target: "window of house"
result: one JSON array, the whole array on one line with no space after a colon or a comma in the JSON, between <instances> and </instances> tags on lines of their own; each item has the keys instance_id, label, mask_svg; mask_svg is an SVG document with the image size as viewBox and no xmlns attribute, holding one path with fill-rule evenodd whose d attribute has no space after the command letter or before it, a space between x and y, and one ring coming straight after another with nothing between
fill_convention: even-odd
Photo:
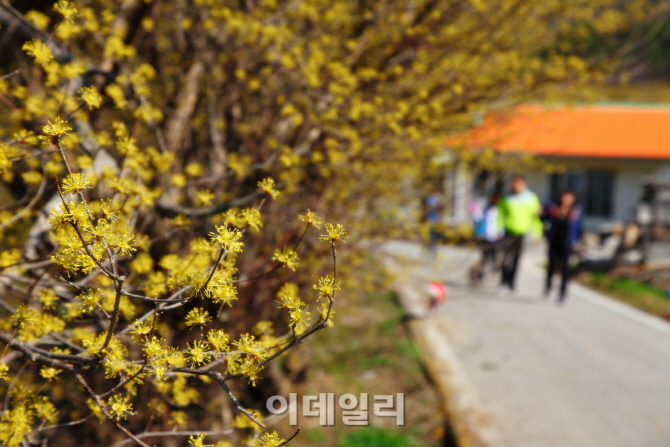
<instances>
[{"instance_id":1,"label":"window of house","mask_svg":"<svg viewBox=\"0 0 670 447\"><path fill-rule=\"evenodd\" d=\"M610 171L598 170L574 171L571 170L564 173L552 175L550 181L551 201L557 201L561 192L566 189L571 189L576 193L585 215L595 217L611 217L613 212L614 192L614 173Z\"/></svg>"}]
</instances>

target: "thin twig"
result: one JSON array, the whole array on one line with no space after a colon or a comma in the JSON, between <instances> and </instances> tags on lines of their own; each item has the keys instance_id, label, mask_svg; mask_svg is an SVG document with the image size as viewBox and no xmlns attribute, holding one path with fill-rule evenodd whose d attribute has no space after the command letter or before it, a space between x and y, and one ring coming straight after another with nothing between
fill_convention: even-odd
<instances>
[{"instance_id":1,"label":"thin twig","mask_svg":"<svg viewBox=\"0 0 670 447\"><path fill-rule=\"evenodd\" d=\"M188 208L177 205L173 205L160 201L156 203L157 210L167 217L174 217L181 214L190 217L205 217L224 212L231 208L245 206L266 195L265 191L258 191L245 196L233 199L223 204L201 208ZM275 189L280 189L284 185L278 184Z\"/></svg>"},{"instance_id":2,"label":"thin twig","mask_svg":"<svg viewBox=\"0 0 670 447\"><path fill-rule=\"evenodd\" d=\"M115 274L111 272L103 266L101 262L94 256L81 231L78 226L75 222L69 222L74 229L79 238L82 243L83 247L87 254L94 262L99 269L107 276L113 279L118 280ZM69 208L62 194L58 181L56 181L57 189L59 195L61 199L66 212L70 214Z\"/></svg>"},{"instance_id":3,"label":"thin twig","mask_svg":"<svg viewBox=\"0 0 670 447\"><path fill-rule=\"evenodd\" d=\"M179 303L187 301L192 299L192 297L181 298L177 299L167 299L153 298L146 296L134 294L124 291L122 291L121 294L129 297L139 299L150 302L161 303Z\"/></svg>"},{"instance_id":4,"label":"thin twig","mask_svg":"<svg viewBox=\"0 0 670 447\"><path fill-rule=\"evenodd\" d=\"M66 423L57 424L43 427L41 427L32 431L32 433L35 433L51 429L64 427L77 425L87 421L89 419L94 415L91 414L81 419L74 421Z\"/></svg>"},{"instance_id":5,"label":"thin twig","mask_svg":"<svg viewBox=\"0 0 670 447\"><path fill-rule=\"evenodd\" d=\"M24 63L22 66L15 70L2 76L0 76L0 80L2 80L8 78L17 74L21 72L24 68L28 66L28 63Z\"/></svg>"},{"instance_id":6,"label":"thin twig","mask_svg":"<svg viewBox=\"0 0 670 447\"><path fill-rule=\"evenodd\" d=\"M202 287L200 289L204 291L214 275L221 261L228 252L228 251L223 249L223 245L220 249L220 252L217 260L214 266L211 270L209 275L206 281Z\"/></svg>"},{"instance_id":7,"label":"thin twig","mask_svg":"<svg viewBox=\"0 0 670 447\"><path fill-rule=\"evenodd\" d=\"M222 431L164 431L146 432L135 435L139 439L154 437L164 437L168 436L172 437L183 436L196 436L200 435L211 436L222 436L229 435L235 432L235 428ZM127 444L133 441L128 439L115 443L110 447L119 447Z\"/></svg>"},{"instance_id":8,"label":"thin twig","mask_svg":"<svg viewBox=\"0 0 670 447\"><path fill-rule=\"evenodd\" d=\"M176 368L172 371L198 375L205 375L216 381L225 391L235 406L252 421L261 427L266 428L266 425L261 422L251 413L245 409L235 397L226 383L227 378L215 371L207 371L188 368Z\"/></svg>"},{"instance_id":9,"label":"thin twig","mask_svg":"<svg viewBox=\"0 0 670 447\"><path fill-rule=\"evenodd\" d=\"M103 357L108 346L111 341L115 329L119 319L120 304L121 296L122 296L121 291L122 285L123 285L121 281L117 281L115 284L116 294L114 304L113 312L111 317L110 324L106 337L100 352Z\"/></svg>"},{"instance_id":10,"label":"thin twig","mask_svg":"<svg viewBox=\"0 0 670 447\"><path fill-rule=\"evenodd\" d=\"M119 384L107 392L101 395L102 399L103 398L115 391L136 378L143 372L147 365L149 357L145 356L143 363L139 370L134 374L121 381ZM155 304L155 311L151 329L149 335L148 340L152 340L154 335L155 328L157 317L158 319L157 312L158 304Z\"/></svg>"},{"instance_id":11,"label":"thin twig","mask_svg":"<svg viewBox=\"0 0 670 447\"><path fill-rule=\"evenodd\" d=\"M283 442L276 447L281 447L287 444L292 440L300 433L301 429L299 427L294 434L288 439Z\"/></svg>"},{"instance_id":12,"label":"thin twig","mask_svg":"<svg viewBox=\"0 0 670 447\"><path fill-rule=\"evenodd\" d=\"M114 419L106 408L100 397L94 392L88 384L78 372L74 374L76 380L83 387L85 392L94 400L101 410L106 417L110 420L122 431L130 438L138 444L144 447L150 447L143 442L127 429Z\"/></svg>"},{"instance_id":13,"label":"thin twig","mask_svg":"<svg viewBox=\"0 0 670 447\"><path fill-rule=\"evenodd\" d=\"M35 206L42 196L46 188L47 181L47 177L44 171L44 164L43 169L42 180L36 194L30 202L23 209L6 221L0 224L0 229L7 227L22 217L26 213Z\"/></svg>"}]
</instances>

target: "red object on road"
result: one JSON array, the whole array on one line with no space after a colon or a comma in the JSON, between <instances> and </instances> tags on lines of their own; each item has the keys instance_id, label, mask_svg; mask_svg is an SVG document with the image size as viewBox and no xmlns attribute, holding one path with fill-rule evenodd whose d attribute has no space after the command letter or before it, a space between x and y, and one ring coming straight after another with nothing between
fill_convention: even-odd
<instances>
[{"instance_id":1,"label":"red object on road","mask_svg":"<svg viewBox=\"0 0 670 447\"><path fill-rule=\"evenodd\" d=\"M430 298L430 302L432 308L444 302L446 299L447 294L445 285L443 283L434 281L428 284L428 291Z\"/></svg>"}]
</instances>

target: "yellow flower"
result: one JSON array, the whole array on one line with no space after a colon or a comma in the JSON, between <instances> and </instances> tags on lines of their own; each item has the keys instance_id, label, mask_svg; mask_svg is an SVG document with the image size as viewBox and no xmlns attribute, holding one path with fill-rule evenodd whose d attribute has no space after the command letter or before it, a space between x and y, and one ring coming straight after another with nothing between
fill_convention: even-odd
<instances>
[{"instance_id":1,"label":"yellow flower","mask_svg":"<svg viewBox=\"0 0 670 447\"><path fill-rule=\"evenodd\" d=\"M144 17L141 22L141 24L144 29L148 31L152 31L154 29L155 23L150 17Z\"/></svg>"},{"instance_id":2,"label":"yellow flower","mask_svg":"<svg viewBox=\"0 0 670 447\"><path fill-rule=\"evenodd\" d=\"M52 124L48 119L48 124L43 127L43 132L47 135L54 137L56 137L68 134L68 132L72 130L68 125L67 121L63 120L58 116Z\"/></svg>"},{"instance_id":3,"label":"yellow flower","mask_svg":"<svg viewBox=\"0 0 670 447\"><path fill-rule=\"evenodd\" d=\"M194 308L187 314L186 319L186 325L190 327L190 326L199 325L203 326L213 319L212 318L207 311L201 308Z\"/></svg>"},{"instance_id":4,"label":"yellow flower","mask_svg":"<svg viewBox=\"0 0 670 447\"><path fill-rule=\"evenodd\" d=\"M211 289L211 298L214 303L224 303L232 307L232 301L237 299L237 289L233 285L225 283L221 284L221 280L216 280L217 275L215 275L212 282L214 283L207 289Z\"/></svg>"},{"instance_id":5,"label":"yellow flower","mask_svg":"<svg viewBox=\"0 0 670 447\"><path fill-rule=\"evenodd\" d=\"M21 129L14 133L13 137L19 144L32 145L37 145L38 143L36 136L34 136L33 132L25 129Z\"/></svg>"},{"instance_id":6,"label":"yellow flower","mask_svg":"<svg viewBox=\"0 0 670 447\"><path fill-rule=\"evenodd\" d=\"M145 340L145 345L143 349L147 357L151 358L152 357L159 357L162 352L166 349L162 346L163 340L154 336L151 340Z\"/></svg>"},{"instance_id":7,"label":"yellow flower","mask_svg":"<svg viewBox=\"0 0 670 447\"><path fill-rule=\"evenodd\" d=\"M262 226L261 215L257 209L253 208L246 208L240 211L240 218L244 219L249 226L255 231L259 231Z\"/></svg>"},{"instance_id":8,"label":"yellow flower","mask_svg":"<svg viewBox=\"0 0 670 447\"><path fill-rule=\"evenodd\" d=\"M188 441L191 446L196 447L214 447L213 445L205 444L204 443L204 439L206 435L200 434L196 436L198 437L190 436L189 441Z\"/></svg>"},{"instance_id":9,"label":"yellow flower","mask_svg":"<svg viewBox=\"0 0 670 447\"><path fill-rule=\"evenodd\" d=\"M100 107L102 101L102 97L95 87L83 87L78 90L80 97L88 106L90 110Z\"/></svg>"},{"instance_id":10,"label":"yellow flower","mask_svg":"<svg viewBox=\"0 0 670 447\"><path fill-rule=\"evenodd\" d=\"M261 447L278 447L284 443L285 443L285 440L279 437L276 431L271 434L267 433L262 436L258 441Z\"/></svg>"},{"instance_id":11,"label":"yellow flower","mask_svg":"<svg viewBox=\"0 0 670 447\"><path fill-rule=\"evenodd\" d=\"M299 216L299 220L303 221L303 222L307 223L308 226L313 226L317 228L320 228L322 221L318 218L317 214L308 209L305 213L305 214Z\"/></svg>"},{"instance_id":12,"label":"yellow flower","mask_svg":"<svg viewBox=\"0 0 670 447\"><path fill-rule=\"evenodd\" d=\"M295 269L298 264L298 256L293 250L288 247L284 247L280 249L276 248L272 260L280 262L293 271L295 271Z\"/></svg>"},{"instance_id":13,"label":"yellow flower","mask_svg":"<svg viewBox=\"0 0 670 447\"><path fill-rule=\"evenodd\" d=\"M258 187L265 191L267 195L272 197L274 200L279 193L279 191L275 189L275 183L273 179L271 178L266 178L259 182L258 183Z\"/></svg>"},{"instance_id":14,"label":"yellow flower","mask_svg":"<svg viewBox=\"0 0 670 447\"><path fill-rule=\"evenodd\" d=\"M34 171L27 171L22 174L22 177L25 183L30 184L36 184L41 182L42 180L42 175L40 172Z\"/></svg>"},{"instance_id":15,"label":"yellow flower","mask_svg":"<svg viewBox=\"0 0 670 447\"><path fill-rule=\"evenodd\" d=\"M132 404L129 403L129 397L122 397L118 395L112 395L108 401L109 405L112 407L110 412L113 418L117 420L122 419L126 419L128 415L132 415Z\"/></svg>"},{"instance_id":16,"label":"yellow flower","mask_svg":"<svg viewBox=\"0 0 670 447\"><path fill-rule=\"evenodd\" d=\"M106 421L106 417L100 408L97 404L93 399L87 399L86 403L88 407L101 424L105 422Z\"/></svg>"},{"instance_id":17,"label":"yellow flower","mask_svg":"<svg viewBox=\"0 0 670 447\"><path fill-rule=\"evenodd\" d=\"M139 274L144 274L150 272L153 267L153 259L149 254L145 253L140 253L130 264L131 270Z\"/></svg>"},{"instance_id":18,"label":"yellow flower","mask_svg":"<svg viewBox=\"0 0 670 447\"><path fill-rule=\"evenodd\" d=\"M322 301L320 309L319 307L320 320L322 321L326 320L326 317L328 317L327 327L331 327L334 325L333 321L334 313L335 315L335 310L331 308L329 314L328 310L330 306L328 302L323 302Z\"/></svg>"},{"instance_id":19,"label":"yellow flower","mask_svg":"<svg viewBox=\"0 0 670 447\"><path fill-rule=\"evenodd\" d=\"M204 341L195 341L192 348L191 346L187 349L192 369L199 365L207 364L212 357L208 354L209 344Z\"/></svg>"},{"instance_id":20,"label":"yellow flower","mask_svg":"<svg viewBox=\"0 0 670 447\"><path fill-rule=\"evenodd\" d=\"M181 214L175 217L172 222L178 227L184 229L184 230L189 228L191 222L189 218Z\"/></svg>"},{"instance_id":21,"label":"yellow flower","mask_svg":"<svg viewBox=\"0 0 670 447\"><path fill-rule=\"evenodd\" d=\"M72 20L78 13L78 11L74 5L70 2L66 0L59 0L55 5L54 3L53 9L58 12L63 16L65 20Z\"/></svg>"},{"instance_id":22,"label":"yellow flower","mask_svg":"<svg viewBox=\"0 0 670 447\"><path fill-rule=\"evenodd\" d=\"M170 413L170 418L169 425L175 427L179 426L183 427L187 425L187 421L188 421L186 413L182 411L174 411Z\"/></svg>"},{"instance_id":23,"label":"yellow flower","mask_svg":"<svg viewBox=\"0 0 670 447\"><path fill-rule=\"evenodd\" d=\"M153 322L149 320L144 320L142 321L136 321L131 325L131 329L129 331L135 341L142 339L149 335L151 333L151 329L153 325Z\"/></svg>"},{"instance_id":24,"label":"yellow flower","mask_svg":"<svg viewBox=\"0 0 670 447\"><path fill-rule=\"evenodd\" d=\"M33 40L24 44L22 48L28 55L33 56L40 65L45 66L49 64L53 59L53 54L50 48L45 44L41 41L37 39L33 39Z\"/></svg>"},{"instance_id":25,"label":"yellow flower","mask_svg":"<svg viewBox=\"0 0 670 447\"><path fill-rule=\"evenodd\" d=\"M115 104L115 107L119 109L123 109L127 106L127 101L122 87L117 84L110 84L105 88L105 92L108 96L112 98Z\"/></svg>"},{"instance_id":26,"label":"yellow flower","mask_svg":"<svg viewBox=\"0 0 670 447\"><path fill-rule=\"evenodd\" d=\"M61 65L61 70L63 77L69 79L73 79L82 75L87 71L87 67L85 63L81 61L75 61Z\"/></svg>"},{"instance_id":27,"label":"yellow flower","mask_svg":"<svg viewBox=\"0 0 670 447\"><path fill-rule=\"evenodd\" d=\"M192 177L197 177L202 175L203 171L203 166L199 163L195 162L191 162L186 166L184 170L186 174Z\"/></svg>"},{"instance_id":28,"label":"yellow flower","mask_svg":"<svg viewBox=\"0 0 670 447\"><path fill-rule=\"evenodd\" d=\"M56 376L62 372L62 370L51 367L43 366L40 371L40 375L45 379L48 381L50 381L57 377Z\"/></svg>"},{"instance_id":29,"label":"yellow flower","mask_svg":"<svg viewBox=\"0 0 670 447\"><path fill-rule=\"evenodd\" d=\"M281 305L280 307L290 310L300 304L300 301L297 296L298 294L298 286L293 283L285 283L281 288L277 294L277 296Z\"/></svg>"},{"instance_id":30,"label":"yellow flower","mask_svg":"<svg viewBox=\"0 0 670 447\"><path fill-rule=\"evenodd\" d=\"M39 396L33 404L33 406L39 419L48 421L52 423L52 424L56 422L58 418L58 412L53 404L49 402L46 396Z\"/></svg>"},{"instance_id":31,"label":"yellow flower","mask_svg":"<svg viewBox=\"0 0 670 447\"><path fill-rule=\"evenodd\" d=\"M299 331L308 326L311 321L311 313L306 310L306 303L301 303L290 311L290 325L294 330Z\"/></svg>"},{"instance_id":32,"label":"yellow flower","mask_svg":"<svg viewBox=\"0 0 670 447\"><path fill-rule=\"evenodd\" d=\"M187 177L180 173L176 174L171 175L171 184L174 186L178 187L182 187L186 186L187 182Z\"/></svg>"},{"instance_id":33,"label":"yellow flower","mask_svg":"<svg viewBox=\"0 0 670 447\"><path fill-rule=\"evenodd\" d=\"M202 189L197 191L195 198L196 203L201 205L210 206L215 196L213 195L209 189Z\"/></svg>"},{"instance_id":34,"label":"yellow flower","mask_svg":"<svg viewBox=\"0 0 670 447\"><path fill-rule=\"evenodd\" d=\"M63 182L62 187L62 191L65 196L72 196L76 194L80 191L84 189L88 189L92 188L92 186L88 179L81 173L74 173L69 175Z\"/></svg>"},{"instance_id":35,"label":"yellow flower","mask_svg":"<svg viewBox=\"0 0 670 447\"><path fill-rule=\"evenodd\" d=\"M38 314L32 308L28 307L24 304L21 304L15 311L11 319L18 324L23 328L29 328L35 325L38 319Z\"/></svg>"},{"instance_id":36,"label":"yellow flower","mask_svg":"<svg viewBox=\"0 0 670 447\"><path fill-rule=\"evenodd\" d=\"M0 362L0 379L4 379L5 380L9 378L8 374L9 370L9 368L7 364L3 362Z\"/></svg>"},{"instance_id":37,"label":"yellow flower","mask_svg":"<svg viewBox=\"0 0 670 447\"><path fill-rule=\"evenodd\" d=\"M45 30L50 22L50 18L46 14L33 10L26 12L25 16L35 27L41 30Z\"/></svg>"},{"instance_id":38,"label":"yellow flower","mask_svg":"<svg viewBox=\"0 0 670 447\"><path fill-rule=\"evenodd\" d=\"M323 298L331 298L334 294L335 290L340 290L339 284L335 283L334 279L326 277L321 277L316 285L312 288L319 291L319 295L318 299Z\"/></svg>"},{"instance_id":39,"label":"yellow flower","mask_svg":"<svg viewBox=\"0 0 670 447\"><path fill-rule=\"evenodd\" d=\"M210 330L207 336L208 341L213 345L216 351L220 352L228 350L228 344L229 338L227 334L225 334L223 330Z\"/></svg>"},{"instance_id":40,"label":"yellow flower","mask_svg":"<svg viewBox=\"0 0 670 447\"><path fill-rule=\"evenodd\" d=\"M55 304L59 299L59 298L52 289L44 289L38 293L39 299L42 304L43 308L47 310L55 308Z\"/></svg>"},{"instance_id":41,"label":"yellow flower","mask_svg":"<svg viewBox=\"0 0 670 447\"><path fill-rule=\"evenodd\" d=\"M101 300L102 300L102 296L100 290L90 290L83 293L77 297L82 300L81 306L84 312L89 312L96 308Z\"/></svg>"},{"instance_id":42,"label":"yellow flower","mask_svg":"<svg viewBox=\"0 0 670 447\"><path fill-rule=\"evenodd\" d=\"M233 228L229 228L226 224L222 226L216 226L217 233L211 232L210 235L213 240L218 242L222 244L223 248L227 250L232 254L243 251L242 250L243 243L238 240L241 238L241 234L238 229Z\"/></svg>"},{"instance_id":43,"label":"yellow flower","mask_svg":"<svg viewBox=\"0 0 670 447\"><path fill-rule=\"evenodd\" d=\"M326 223L325 227L327 234L325 235L321 235L319 239L323 241L334 242L345 242L344 239L347 238L347 234L344 228L339 224L334 228L332 224Z\"/></svg>"}]
</instances>

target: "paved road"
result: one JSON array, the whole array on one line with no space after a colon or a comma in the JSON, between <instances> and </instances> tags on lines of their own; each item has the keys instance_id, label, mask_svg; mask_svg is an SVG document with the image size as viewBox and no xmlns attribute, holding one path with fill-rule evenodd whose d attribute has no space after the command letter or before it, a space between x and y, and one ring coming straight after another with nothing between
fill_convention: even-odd
<instances>
[{"instance_id":1,"label":"paved road","mask_svg":"<svg viewBox=\"0 0 670 447\"><path fill-rule=\"evenodd\" d=\"M541 247L531 250L523 259L516 294L502 297L487 289L473 290L466 285L468 268L478 255L469 249L444 248L432 263L417 245L393 241L385 246L385 251L408 259L406 279L419 285L434 279L447 282L449 296L447 302L429 317L436 319L481 400L489 412L507 447L670 447L670 324L620 304L577 284L571 284L567 303L561 307L542 297Z\"/></svg>"}]
</instances>

